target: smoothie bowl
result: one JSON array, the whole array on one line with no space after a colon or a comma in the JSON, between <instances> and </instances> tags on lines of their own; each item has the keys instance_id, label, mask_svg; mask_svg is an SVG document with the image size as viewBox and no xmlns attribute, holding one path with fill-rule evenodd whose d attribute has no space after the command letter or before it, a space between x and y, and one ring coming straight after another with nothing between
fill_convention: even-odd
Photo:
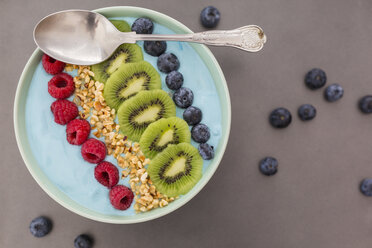
<instances>
[{"instance_id":1,"label":"smoothie bowl","mask_svg":"<svg viewBox=\"0 0 372 248\"><path fill-rule=\"evenodd\" d=\"M98 221L123 224L147 221L168 214L191 200L207 183L219 165L226 147L230 131L231 111L229 95L223 73L211 52L203 45L174 42L164 44L139 42L132 45L123 45L104 63L92 66L66 65L59 71L57 63L37 49L30 58L21 76L15 97L14 118L16 138L21 154L30 173L47 194L63 206L80 215ZM118 29L123 32L133 29L138 18L145 18L152 21L152 32L160 34L192 33L187 27L172 18L151 10L134 7L110 7L96 10L111 20Z\"/></svg>"}]
</instances>

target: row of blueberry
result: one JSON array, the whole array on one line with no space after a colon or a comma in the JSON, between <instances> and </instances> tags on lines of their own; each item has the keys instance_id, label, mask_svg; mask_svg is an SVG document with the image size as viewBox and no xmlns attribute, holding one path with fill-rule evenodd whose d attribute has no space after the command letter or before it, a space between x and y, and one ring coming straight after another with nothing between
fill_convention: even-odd
<instances>
[{"instance_id":1,"label":"row of blueberry","mask_svg":"<svg viewBox=\"0 0 372 248\"><path fill-rule=\"evenodd\" d=\"M166 52L167 44L165 41L144 41L144 49L146 53L152 56L158 57L157 62L157 66L160 71L167 74L165 81L168 88L174 91L173 96L173 100L178 107L185 109L183 116L184 120L192 127L191 131L191 135L194 141L200 143L198 148L200 155L206 160L211 160L214 156L214 147L206 143L210 137L210 131L208 126L202 123L200 123L202 119L202 111L198 108L192 105L194 98L194 94L192 90L186 87L182 87L184 82L184 77L178 70L180 67L180 63L178 58L175 54ZM153 25L152 21L146 18L137 18L132 25L132 31L143 34L151 34L153 31Z\"/></svg>"}]
</instances>

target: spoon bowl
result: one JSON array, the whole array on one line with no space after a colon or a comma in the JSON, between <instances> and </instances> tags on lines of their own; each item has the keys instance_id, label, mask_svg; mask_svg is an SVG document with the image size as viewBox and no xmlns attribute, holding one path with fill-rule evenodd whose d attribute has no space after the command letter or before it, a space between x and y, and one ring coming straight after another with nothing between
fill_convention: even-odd
<instances>
[{"instance_id":1,"label":"spoon bowl","mask_svg":"<svg viewBox=\"0 0 372 248\"><path fill-rule=\"evenodd\" d=\"M115 50L121 43L118 39L115 39L119 32L109 20L101 14L93 12L81 10L69 10L55 13L47 16L40 21L36 26L34 30L34 40L41 50L54 58L67 63L82 65L92 65L106 60Z\"/></svg>"}]
</instances>

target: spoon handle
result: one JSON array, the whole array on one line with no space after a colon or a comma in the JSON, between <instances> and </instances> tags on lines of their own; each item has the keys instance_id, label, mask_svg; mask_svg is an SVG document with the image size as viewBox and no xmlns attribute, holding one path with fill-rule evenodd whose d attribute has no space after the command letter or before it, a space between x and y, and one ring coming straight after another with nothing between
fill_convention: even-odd
<instances>
[{"instance_id":1,"label":"spoon handle","mask_svg":"<svg viewBox=\"0 0 372 248\"><path fill-rule=\"evenodd\" d=\"M200 32L201 33L185 34L164 35L154 34L134 34L136 33L127 34L126 40L128 40L128 35L133 35L131 39L135 41L143 40L152 41L183 41L190 42L199 43L207 45L220 46L229 46L241 49L250 52L257 52L261 50L266 41L266 36L261 28L255 25L248 25L236 29L230 30L223 30Z\"/></svg>"}]
</instances>

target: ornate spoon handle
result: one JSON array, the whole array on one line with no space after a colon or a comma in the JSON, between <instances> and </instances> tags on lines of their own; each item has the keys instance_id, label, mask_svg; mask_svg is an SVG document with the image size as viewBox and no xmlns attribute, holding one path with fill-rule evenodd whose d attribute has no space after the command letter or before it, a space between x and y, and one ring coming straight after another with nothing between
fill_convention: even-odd
<instances>
[{"instance_id":1,"label":"ornate spoon handle","mask_svg":"<svg viewBox=\"0 0 372 248\"><path fill-rule=\"evenodd\" d=\"M209 31L197 33L189 34L162 35L154 34L143 34L127 33L123 33L122 42L133 43L140 40L157 41L165 40L166 41L182 41L199 43L208 45L219 46L229 46L241 49L242 50L250 52L256 52L260 51L263 47L266 41L266 36L263 31L259 26L253 25L248 25L235 29L231 30Z\"/></svg>"}]
</instances>

